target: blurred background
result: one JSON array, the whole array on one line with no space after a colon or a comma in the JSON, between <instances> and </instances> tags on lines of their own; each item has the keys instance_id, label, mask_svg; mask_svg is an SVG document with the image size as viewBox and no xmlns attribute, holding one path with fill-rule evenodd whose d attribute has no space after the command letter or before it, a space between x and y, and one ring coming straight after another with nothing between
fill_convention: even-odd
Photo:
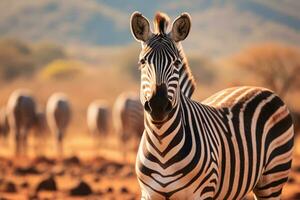
<instances>
[{"instance_id":1,"label":"blurred background","mask_svg":"<svg viewBox=\"0 0 300 200\"><path fill-rule=\"evenodd\" d=\"M40 129L29 134L27 152L16 156L14 137L12 133L1 135L0 156L0 199L60 199L77 198L106 199L134 199L139 197L139 190L134 172L135 151L139 138L133 134L129 138L120 136L119 131L116 126L117 98L136 100L133 93L138 94L140 77L137 63L140 46L131 35L129 27L130 14L134 11L139 11L151 21L157 11L164 11L173 19L183 12L189 12L192 18L192 27L189 37L182 43L198 86L192 99L200 101L220 90L228 87L244 85L262 86L272 89L284 99L293 114L297 132L300 124L300 2L296 0L249 0L245 1L225 0L148 1L132 0L84 0L45 0L41 1L33 0L20 1L16 0L0 0L0 107L6 108L11 95L20 88L29 90L30 96L34 99L36 112L45 113L47 109L47 101L52 94L59 92L66 96L71 115L64 134L62 151L57 152L55 132L47 122L42 135ZM300 148L296 138L295 159L291 178L284 192L284 199L300 199L299 187L300 183ZM108 117L103 123L107 125L108 129L95 131L87 121L87 110L92 101L99 100L98 108L103 108L99 115Z\"/></svg>"}]
</instances>

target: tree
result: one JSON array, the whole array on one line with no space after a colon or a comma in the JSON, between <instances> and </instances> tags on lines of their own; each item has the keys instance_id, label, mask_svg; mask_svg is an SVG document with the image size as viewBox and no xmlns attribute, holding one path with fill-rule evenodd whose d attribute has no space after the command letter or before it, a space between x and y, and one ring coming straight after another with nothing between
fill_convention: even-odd
<instances>
[{"instance_id":1,"label":"tree","mask_svg":"<svg viewBox=\"0 0 300 200\"><path fill-rule=\"evenodd\" d=\"M37 68L41 68L42 67L54 60L60 59L64 59L67 57L66 53L63 48L55 44L46 43L42 43L42 44L35 45L32 52L34 60L35 60L35 66L36 64Z\"/></svg>"},{"instance_id":2,"label":"tree","mask_svg":"<svg viewBox=\"0 0 300 200\"><path fill-rule=\"evenodd\" d=\"M25 43L22 42L18 40L10 39L6 39L4 40L0 40L0 77L1 79L10 80L15 78L20 75L27 75L25 76L31 75L35 68L34 63L34 61L31 56L31 50L29 46Z\"/></svg>"},{"instance_id":3,"label":"tree","mask_svg":"<svg viewBox=\"0 0 300 200\"><path fill-rule=\"evenodd\" d=\"M295 86L300 84L300 49L295 47L277 43L267 43L263 44L258 44L244 50L238 55L234 59L235 63L239 66L244 67L249 70L253 73L257 75L263 81L266 86L275 91L282 97L286 95L289 90Z\"/></svg>"}]
</instances>

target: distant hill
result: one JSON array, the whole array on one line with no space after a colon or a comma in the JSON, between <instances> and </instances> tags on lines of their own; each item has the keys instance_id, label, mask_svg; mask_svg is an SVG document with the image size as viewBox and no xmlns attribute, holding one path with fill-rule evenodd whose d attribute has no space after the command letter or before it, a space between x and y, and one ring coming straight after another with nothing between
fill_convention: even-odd
<instances>
[{"instance_id":1,"label":"distant hill","mask_svg":"<svg viewBox=\"0 0 300 200\"><path fill-rule=\"evenodd\" d=\"M159 10L167 12L173 19L182 12L189 12L193 20L191 35L184 44L188 50L211 56L222 56L234 52L251 43L265 41L280 41L296 45L300 45L300 1L294 0L267 0L263 1L257 0L243 0L239 1L229 0L203 0L167 1L155 0L151 1L131 0L55 0L42 0L44 1L30 0L23 1L15 0L0 0L0 36L5 37L15 37L30 41L49 41L65 45L83 45L87 46L104 45L124 45L133 42L129 29L129 18L131 13L136 10L141 11L151 21L155 12Z\"/></svg>"}]
</instances>

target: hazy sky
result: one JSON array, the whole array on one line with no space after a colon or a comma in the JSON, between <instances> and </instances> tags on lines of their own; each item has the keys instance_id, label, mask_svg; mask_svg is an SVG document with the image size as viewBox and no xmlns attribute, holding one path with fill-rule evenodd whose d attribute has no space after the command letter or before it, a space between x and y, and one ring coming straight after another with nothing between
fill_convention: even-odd
<instances>
[{"instance_id":1,"label":"hazy sky","mask_svg":"<svg viewBox=\"0 0 300 200\"><path fill-rule=\"evenodd\" d=\"M133 42L129 29L129 19L132 12L136 10L141 11L151 21L156 11L160 10L168 13L173 18L183 12L189 12L192 17L192 30L190 35L184 43L184 46L191 51L198 51L205 55L214 56L218 56L227 55L253 43L269 41L278 41L296 45L300 45L300 0L267 0L263 1L257 0L238 1L230 0L217 0L213 1L209 0L164 1L156 0L152 1L130 0L67 0L63 1L59 0L42 0L44 1L30 0L23 1L15 0L0 0L0 36L7 37L15 37L31 41L49 41L66 45L89 45L93 46L104 45L125 45Z\"/></svg>"}]
</instances>

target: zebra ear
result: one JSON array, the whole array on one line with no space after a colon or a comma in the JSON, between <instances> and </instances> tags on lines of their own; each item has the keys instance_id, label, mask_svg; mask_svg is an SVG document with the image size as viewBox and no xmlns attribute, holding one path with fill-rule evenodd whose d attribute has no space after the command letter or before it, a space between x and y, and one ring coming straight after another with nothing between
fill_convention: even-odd
<instances>
[{"instance_id":1,"label":"zebra ear","mask_svg":"<svg viewBox=\"0 0 300 200\"><path fill-rule=\"evenodd\" d=\"M134 12L131 16L131 22L130 27L131 25L131 31L134 37L137 41L141 41L146 42L151 37L152 33L150 29L150 26L149 22L142 14L138 12Z\"/></svg>"},{"instance_id":2,"label":"zebra ear","mask_svg":"<svg viewBox=\"0 0 300 200\"><path fill-rule=\"evenodd\" d=\"M179 42L185 39L188 35L190 31L191 25L191 18L189 14L188 13L184 13L179 16L179 17L175 19L172 25L172 29L170 33L170 37L176 42Z\"/></svg>"}]
</instances>

